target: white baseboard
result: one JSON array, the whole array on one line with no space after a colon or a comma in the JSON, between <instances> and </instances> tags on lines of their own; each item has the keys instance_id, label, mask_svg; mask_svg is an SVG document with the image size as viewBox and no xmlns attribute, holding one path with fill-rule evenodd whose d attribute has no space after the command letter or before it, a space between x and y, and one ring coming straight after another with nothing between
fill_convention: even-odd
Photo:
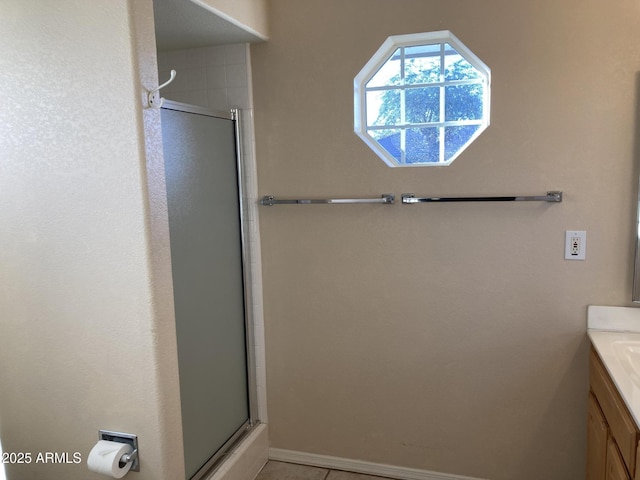
<instances>
[{"instance_id":1,"label":"white baseboard","mask_svg":"<svg viewBox=\"0 0 640 480\"><path fill-rule=\"evenodd\" d=\"M269 448L269 460L286 462L366 474L386 477L403 480L484 480L477 478L448 474L416 469L343 458L274 448Z\"/></svg>"}]
</instances>

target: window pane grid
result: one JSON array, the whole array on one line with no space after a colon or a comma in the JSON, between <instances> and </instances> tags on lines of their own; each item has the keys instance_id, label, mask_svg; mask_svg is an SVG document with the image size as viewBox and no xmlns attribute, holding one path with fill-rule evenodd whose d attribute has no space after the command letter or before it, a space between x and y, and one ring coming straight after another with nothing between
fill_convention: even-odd
<instances>
[{"instance_id":1,"label":"window pane grid","mask_svg":"<svg viewBox=\"0 0 640 480\"><path fill-rule=\"evenodd\" d=\"M440 122L445 122L445 111L446 103L445 90L445 86L441 84L439 88L440 88ZM444 44L440 44L440 50L441 54L440 59L440 72L441 82L444 83L445 75ZM441 138L440 145L442 155L438 158L442 159L443 153L442 147L443 143L443 138Z\"/></svg>"},{"instance_id":2,"label":"window pane grid","mask_svg":"<svg viewBox=\"0 0 640 480\"><path fill-rule=\"evenodd\" d=\"M469 80L451 80L434 82L424 83L414 83L406 85L389 85L369 87L364 88L366 92L382 91L397 90L408 90L416 88L420 88L440 86L453 86L476 85L484 86L487 83L482 79L471 79Z\"/></svg>"},{"instance_id":3,"label":"window pane grid","mask_svg":"<svg viewBox=\"0 0 640 480\"><path fill-rule=\"evenodd\" d=\"M399 65L399 79L395 80L392 76L384 85L365 86L365 94L379 92L383 95L397 91L399 106L395 120L387 114L386 121L374 111L367 111L367 129L371 131L380 131L393 128L396 132L400 128L400 142L402 152L406 143L405 129L410 128L438 127L442 129L440 137L440 157L443 162L445 156L444 145L444 126L480 125L483 120L447 120L447 87L458 86L471 86L476 85L484 92L485 79L481 77L466 79L448 79L446 73L447 57L451 58L455 56L462 58L448 43L439 43L436 51L433 45L426 47L432 47L431 51L409 54L406 49L414 49L417 47L400 47L387 61L397 61ZM428 89L438 87L440 91L439 96L438 120L433 122L415 121L408 118L407 105L407 97L408 91L415 91L419 96L421 88L426 93ZM437 57L439 61L439 81L407 83L407 59L426 58L433 58ZM375 73L374 78L382 69L384 65ZM380 96L378 102L382 103L384 98ZM400 162L405 163L404 155Z\"/></svg>"},{"instance_id":4,"label":"window pane grid","mask_svg":"<svg viewBox=\"0 0 640 480\"><path fill-rule=\"evenodd\" d=\"M366 128L370 131L389 130L396 130L410 128L437 127L442 127L483 125L485 122L482 120L456 120L454 121L426 122L418 123L393 124L383 125L371 125Z\"/></svg>"},{"instance_id":5,"label":"window pane grid","mask_svg":"<svg viewBox=\"0 0 640 480\"><path fill-rule=\"evenodd\" d=\"M401 103L401 109L400 124L404 125L407 123L406 118L406 93L405 89L400 89ZM400 84L403 85L405 80L405 71L406 67L405 60L405 48L400 48L400 76L401 74ZM405 129L400 131L401 147L400 145L401 156L400 163L405 163L406 159L406 133Z\"/></svg>"},{"instance_id":6,"label":"window pane grid","mask_svg":"<svg viewBox=\"0 0 640 480\"><path fill-rule=\"evenodd\" d=\"M422 44L412 44L405 46L391 44L385 61L382 56L375 70L366 77L361 74L360 92L364 97L361 110L362 128L359 134L376 151L375 145L371 141L380 146L387 156L384 160L391 166L395 164L448 164L488 126L489 100L489 81L488 70L481 61L465 50L464 44L459 48L450 44L451 37Z\"/></svg>"},{"instance_id":7,"label":"window pane grid","mask_svg":"<svg viewBox=\"0 0 640 480\"><path fill-rule=\"evenodd\" d=\"M377 141L384 142L388 152L401 164L424 163L446 163L477 136L479 124L471 125L447 127L441 126L410 126L400 129L376 129L382 134ZM421 135L425 137L430 136L430 141L417 142L415 138ZM395 146L393 136L397 138Z\"/></svg>"},{"instance_id":8,"label":"window pane grid","mask_svg":"<svg viewBox=\"0 0 640 480\"><path fill-rule=\"evenodd\" d=\"M402 165L406 163L406 129L400 129L400 156L399 161ZM401 77L400 81L400 85L404 85L405 81L406 70L405 57L405 48L399 49L401 58L400 59L400 72ZM404 88L401 91L401 124L406 124L406 92Z\"/></svg>"},{"instance_id":9,"label":"window pane grid","mask_svg":"<svg viewBox=\"0 0 640 480\"><path fill-rule=\"evenodd\" d=\"M398 60L401 55L404 55L406 59L424 58L435 57L460 56L460 53L453 48L450 44L445 42L445 43L416 46L406 47L399 47L403 50L415 50L419 47L434 47L439 44L440 48L427 50L423 52L407 53L402 54L396 50L393 55L388 58L388 60Z\"/></svg>"}]
</instances>

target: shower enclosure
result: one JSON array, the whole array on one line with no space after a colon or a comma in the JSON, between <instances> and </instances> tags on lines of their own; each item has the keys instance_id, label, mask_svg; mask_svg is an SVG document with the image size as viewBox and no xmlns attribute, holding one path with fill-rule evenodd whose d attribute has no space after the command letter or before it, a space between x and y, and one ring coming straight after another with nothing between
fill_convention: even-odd
<instances>
[{"instance_id":1,"label":"shower enclosure","mask_svg":"<svg viewBox=\"0 0 640 480\"><path fill-rule=\"evenodd\" d=\"M200 479L252 424L252 393L246 316L244 256L240 148L237 112L221 113L198 107L165 101L161 114L166 177L178 354L186 479Z\"/></svg>"}]
</instances>

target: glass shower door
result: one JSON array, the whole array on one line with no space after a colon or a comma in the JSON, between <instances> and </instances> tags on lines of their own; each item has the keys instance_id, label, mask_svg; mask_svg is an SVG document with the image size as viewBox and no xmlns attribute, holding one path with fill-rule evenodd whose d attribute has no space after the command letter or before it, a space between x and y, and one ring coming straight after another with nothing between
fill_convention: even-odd
<instances>
[{"instance_id":1,"label":"glass shower door","mask_svg":"<svg viewBox=\"0 0 640 480\"><path fill-rule=\"evenodd\" d=\"M221 448L240 431L246 428L250 416L249 407L240 201L234 120L202 113L197 108L182 112L174 105L162 108L162 127L167 189L181 397L186 478L197 478L204 465L210 466L220 453Z\"/></svg>"}]
</instances>

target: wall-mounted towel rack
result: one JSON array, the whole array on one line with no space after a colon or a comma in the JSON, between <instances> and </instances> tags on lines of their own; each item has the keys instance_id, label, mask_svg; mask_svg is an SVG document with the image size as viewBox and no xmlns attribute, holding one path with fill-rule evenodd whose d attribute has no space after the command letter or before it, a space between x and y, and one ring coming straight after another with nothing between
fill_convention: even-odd
<instances>
[{"instance_id":1,"label":"wall-mounted towel rack","mask_svg":"<svg viewBox=\"0 0 640 480\"><path fill-rule=\"evenodd\" d=\"M383 194L378 198L340 198L318 199L277 199L273 196L268 195L263 197L260 202L261 205L271 206L279 204L393 204L395 201L395 194Z\"/></svg>"},{"instance_id":2,"label":"wall-mounted towel rack","mask_svg":"<svg viewBox=\"0 0 640 480\"><path fill-rule=\"evenodd\" d=\"M439 197L417 196L411 193L402 193L402 204L430 203L441 202L495 202L518 201L540 201L554 203L562 202L563 192L559 191L549 191L546 195L534 196L504 196L468 197ZM383 194L379 197L373 198L331 198L309 199L278 199L271 195L264 196L260 201L260 205L271 206L281 204L394 204L395 200L395 194Z\"/></svg>"},{"instance_id":3,"label":"wall-mounted towel rack","mask_svg":"<svg viewBox=\"0 0 640 480\"><path fill-rule=\"evenodd\" d=\"M476 197L418 197L410 193L402 193L402 203L405 204L426 203L437 202L493 202L516 201L533 201L556 202L562 202L562 197L563 193L560 191L549 191L546 195L536 196L498 196Z\"/></svg>"}]
</instances>

